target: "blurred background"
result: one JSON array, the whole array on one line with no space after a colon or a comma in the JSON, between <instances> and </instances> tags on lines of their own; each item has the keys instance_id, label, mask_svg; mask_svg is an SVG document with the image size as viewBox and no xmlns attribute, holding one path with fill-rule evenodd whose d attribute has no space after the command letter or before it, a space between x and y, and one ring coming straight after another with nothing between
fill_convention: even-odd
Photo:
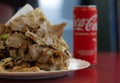
<instances>
[{"instance_id":1,"label":"blurred background","mask_svg":"<svg viewBox=\"0 0 120 83\"><path fill-rule=\"evenodd\" d=\"M120 51L120 16L120 11L118 11L120 7L120 0L0 0L0 23L4 23L12 16L23 6L27 3L31 4L34 8L39 7L40 7L47 17L51 22L53 24L59 23L63 22L63 21L68 23L67 27L65 27L65 30L63 36L65 40L66 40L70 47L71 53L73 50L73 10L76 5L96 5L98 10L98 52L107 52L111 51L113 52Z\"/></svg>"}]
</instances>

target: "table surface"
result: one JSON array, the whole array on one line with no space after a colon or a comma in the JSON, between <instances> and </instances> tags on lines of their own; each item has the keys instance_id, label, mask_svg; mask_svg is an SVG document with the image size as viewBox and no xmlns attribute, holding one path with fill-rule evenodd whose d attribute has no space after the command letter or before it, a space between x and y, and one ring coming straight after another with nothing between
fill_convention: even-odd
<instances>
[{"instance_id":1,"label":"table surface","mask_svg":"<svg viewBox=\"0 0 120 83\"><path fill-rule=\"evenodd\" d=\"M120 83L120 53L98 53L98 62L95 66L91 66L91 67L85 69L79 70L72 72L71 72L66 75L62 77L54 78L50 79L34 80L12 80L4 79L0 79L0 83Z\"/></svg>"}]
</instances>

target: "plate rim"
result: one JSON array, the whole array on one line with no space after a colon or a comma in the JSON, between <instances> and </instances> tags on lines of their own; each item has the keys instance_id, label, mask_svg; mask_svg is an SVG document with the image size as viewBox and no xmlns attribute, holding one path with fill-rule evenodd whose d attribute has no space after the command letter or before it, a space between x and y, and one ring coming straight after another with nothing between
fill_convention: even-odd
<instances>
[{"instance_id":1,"label":"plate rim","mask_svg":"<svg viewBox=\"0 0 120 83\"><path fill-rule=\"evenodd\" d=\"M26 77L29 76L28 78L34 77L33 79L37 78L38 75L40 77L40 76L44 76L44 78L42 78L43 79L46 78L46 77L49 78L49 76L51 76L52 75L53 77L57 76L57 77L65 75L68 73L72 71L81 70L81 69L88 68L90 66L90 63L87 61L81 59L71 58L71 60L76 60L76 61L80 61L81 63L85 63L86 65L80 68L76 68L76 69L71 69L70 70L68 69L68 70L59 70L59 71L44 71L44 70L41 70L40 72L0 72L0 78L8 78L9 79L9 78L15 79L15 78L12 78L16 76L16 79L25 79L20 77ZM70 62L71 63L71 62ZM58 75L59 74L59 75ZM35 76L35 77L34 76Z\"/></svg>"}]
</instances>

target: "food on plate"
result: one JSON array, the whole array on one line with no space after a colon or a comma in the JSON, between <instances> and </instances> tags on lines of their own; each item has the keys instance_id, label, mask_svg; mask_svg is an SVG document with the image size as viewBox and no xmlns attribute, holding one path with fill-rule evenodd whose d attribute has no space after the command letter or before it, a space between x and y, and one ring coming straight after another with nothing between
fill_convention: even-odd
<instances>
[{"instance_id":1,"label":"food on plate","mask_svg":"<svg viewBox=\"0 0 120 83\"><path fill-rule=\"evenodd\" d=\"M39 8L33 9L28 4L24 7L14 16L5 24L0 24L0 72L6 71L15 72L38 72L41 70L49 71L56 70L67 70L69 65L69 59L71 56L69 49L69 47L62 37L62 36L64 29L64 28L67 24L64 22L60 24L52 25L48 20L43 13ZM25 9L29 9L31 11L29 11Z\"/></svg>"}]
</instances>

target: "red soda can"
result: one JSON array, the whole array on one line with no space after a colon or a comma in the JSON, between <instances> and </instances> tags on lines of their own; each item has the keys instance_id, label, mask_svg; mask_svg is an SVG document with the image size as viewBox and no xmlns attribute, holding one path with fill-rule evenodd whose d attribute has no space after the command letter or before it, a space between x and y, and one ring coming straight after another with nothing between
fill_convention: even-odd
<instances>
[{"instance_id":1,"label":"red soda can","mask_svg":"<svg viewBox=\"0 0 120 83\"><path fill-rule=\"evenodd\" d=\"M74 42L73 46L74 46L73 52L73 56L76 58L82 59L87 61L91 63L92 64L96 64L97 62L97 9L95 5L89 5L87 6L76 6L74 9L74 22L73 35L74 39L73 43Z\"/></svg>"}]
</instances>

